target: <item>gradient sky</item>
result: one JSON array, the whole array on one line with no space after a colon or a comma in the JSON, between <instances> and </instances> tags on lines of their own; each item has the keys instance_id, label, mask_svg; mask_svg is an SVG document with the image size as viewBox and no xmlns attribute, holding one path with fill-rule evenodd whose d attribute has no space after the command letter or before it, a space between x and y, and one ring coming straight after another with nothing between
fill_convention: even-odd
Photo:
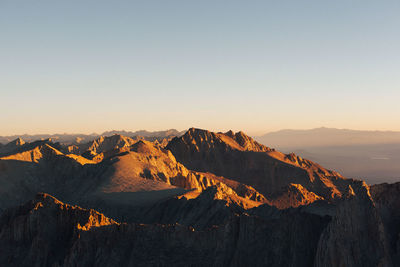
<instances>
[{"instance_id":1,"label":"gradient sky","mask_svg":"<svg viewBox=\"0 0 400 267\"><path fill-rule=\"evenodd\" d=\"M140 129L154 130L170 128L185 129L192 126L214 130L242 130L255 134L286 128L312 128L321 126L343 128L381 130L400 130L400 1L336 0L294 1L234 1L150 0L142 1L24 0L0 0L0 135L31 133L94 132L115 129L135 130Z\"/></svg>"}]
</instances>

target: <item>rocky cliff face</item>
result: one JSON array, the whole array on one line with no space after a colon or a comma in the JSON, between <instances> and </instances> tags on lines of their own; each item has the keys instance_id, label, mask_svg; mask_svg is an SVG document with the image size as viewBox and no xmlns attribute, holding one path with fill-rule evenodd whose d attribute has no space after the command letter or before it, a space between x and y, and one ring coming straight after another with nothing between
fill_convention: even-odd
<instances>
[{"instance_id":1,"label":"rocky cliff face","mask_svg":"<svg viewBox=\"0 0 400 267\"><path fill-rule=\"evenodd\" d=\"M387 239L389 243L390 252L393 258L393 261L399 263L400 261L400 194L400 183L389 184L385 183L371 186L370 191L376 207L382 219L383 223L385 227L385 234Z\"/></svg>"},{"instance_id":2,"label":"rocky cliff face","mask_svg":"<svg viewBox=\"0 0 400 267\"><path fill-rule=\"evenodd\" d=\"M65 204L46 194L38 194L35 199L17 208L5 211L0 218L0 265L5 266L56 266L62 264L71 244L79 235L79 231L88 231L94 227L116 224L116 222L93 210L85 210L78 207Z\"/></svg>"},{"instance_id":3,"label":"rocky cliff face","mask_svg":"<svg viewBox=\"0 0 400 267\"><path fill-rule=\"evenodd\" d=\"M369 191L369 187L363 182L356 182L349 186L348 194L338 205L336 212L332 220L324 231L321 237L316 257L315 266L393 266L388 240L385 234L385 228L382 219Z\"/></svg>"}]
</instances>

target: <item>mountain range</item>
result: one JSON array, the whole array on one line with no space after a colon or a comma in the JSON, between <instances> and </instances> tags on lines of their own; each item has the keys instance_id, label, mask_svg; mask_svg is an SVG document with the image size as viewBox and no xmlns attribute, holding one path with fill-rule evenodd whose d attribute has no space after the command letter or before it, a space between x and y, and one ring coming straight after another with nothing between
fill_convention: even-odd
<instances>
[{"instance_id":1,"label":"mountain range","mask_svg":"<svg viewBox=\"0 0 400 267\"><path fill-rule=\"evenodd\" d=\"M285 147L298 148L309 147L307 148L318 147L341 146L368 145L400 143L400 132L394 131L370 131L360 130L342 129L321 127L307 130L293 130L289 129L272 132L256 137L256 140L262 143L267 143L272 146L279 148Z\"/></svg>"},{"instance_id":2,"label":"mountain range","mask_svg":"<svg viewBox=\"0 0 400 267\"><path fill-rule=\"evenodd\" d=\"M182 134L176 131L136 135L124 132L103 136L93 136L88 142L64 141L54 138L32 141L17 138L0 147L0 266L247 266L398 266L400 262L400 183L369 185L362 180L349 178L293 153L286 154L258 142L242 132L211 132L206 130L192 128Z\"/></svg>"},{"instance_id":3,"label":"mountain range","mask_svg":"<svg viewBox=\"0 0 400 267\"><path fill-rule=\"evenodd\" d=\"M171 130L157 131L152 131L154 132L143 130L135 131L115 130L103 132L102 134L98 134L94 133L90 134L66 134L68 133L60 134L39 134L31 135L27 134L21 135L4 136L0 136L0 144L6 144L16 139L20 138L28 142L39 140L44 140L48 139L65 144L73 144L86 143L91 141L102 136L110 136L116 134L122 135L130 137L139 138L149 139L153 141L156 140L162 141L163 139L167 139L184 134L184 131L179 131L175 129L169 129Z\"/></svg>"}]
</instances>

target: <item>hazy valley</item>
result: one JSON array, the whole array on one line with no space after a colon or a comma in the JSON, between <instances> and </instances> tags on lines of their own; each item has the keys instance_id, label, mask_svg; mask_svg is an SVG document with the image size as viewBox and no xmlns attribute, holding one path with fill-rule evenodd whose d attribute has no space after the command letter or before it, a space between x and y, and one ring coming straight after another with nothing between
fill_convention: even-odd
<instances>
[{"instance_id":1,"label":"hazy valley","mask_svg":"<svg viewBox=\"0 0 400 267\"><path fill-rule=\"evenodd\" d=\"M317 162L326 167L337 171L347 177L351 177L365 180L368 184L373 184L387 182L396 182L400 181L400 132L390 131L362 131L328 128L317 128L308 130L285 130L269 133L262 136L255 137L256 140L262 143L276 148L286 153L292 152Z\"/></svg>"}]
</instances>

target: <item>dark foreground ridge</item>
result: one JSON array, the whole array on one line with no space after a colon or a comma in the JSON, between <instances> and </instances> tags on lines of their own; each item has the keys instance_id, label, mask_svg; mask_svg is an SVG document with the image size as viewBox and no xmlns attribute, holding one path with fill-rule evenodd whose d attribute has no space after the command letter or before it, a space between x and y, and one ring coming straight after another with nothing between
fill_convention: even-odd
<instances>
[{"instance_id":1,"label":"dark foreground ridge","mask_svg":"<svg viewBox=\"0 0 400 267\"><path fill-rule=\"evenodd\" d=\"M372 201L369 188L363 183L354 183L352 192L338 204L333 215L322 214L323 206L307 206L295 209L279 210L266 204L246 211L234 210L228 220L221 225L199 230L187 225L173 224L148 224L120 223L108 218L99 212L65 204L47 194L39 194L32 200L16 208L6 209L0 218L0 266L7 266L200 266L395 266L399 263L398 230L390 226L398 222L400 197L399 185L395 185L395 189L386 185L375 186L371 190L378 201ZM202 197L207 197L217 201L216 196L221 193L216 187L204 192ZM193 210L205 203L201 202L193 205ZM385 191L397 190L396 194ZM388 217L387 210L392 211Z\"/></svg>"},{"instance_id":2,"label":"dark foreground ridge","mask_svg":"<svg viewBox=\"0 0 400 267\"><path fill-rule=\"evenodd\" d=\"M246 214L234 215L225 225L198 231L191 227L174 224L165 225L155 224L150 225L118 223L93 210L87 210L65 204L46 194L38 194L35 199L16 209L5 211L0 220L1 231L0 236L0 266L165 266L259 266L263 265L276 266L310 266L313 262L319 236L328 220L316 215L298 212L274 214L271 218ZM262 214L268 214L268 211L257 211ZM274 242L280 239L285 242Z\"/></svg>"}]
</instances>

